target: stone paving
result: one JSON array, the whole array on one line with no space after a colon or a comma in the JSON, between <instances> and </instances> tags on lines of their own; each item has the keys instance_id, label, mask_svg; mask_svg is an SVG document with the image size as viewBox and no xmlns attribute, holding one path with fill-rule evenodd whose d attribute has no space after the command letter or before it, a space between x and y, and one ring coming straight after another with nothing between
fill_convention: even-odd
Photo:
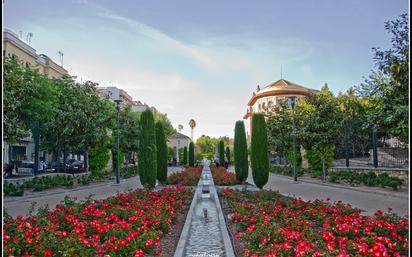
<instances>
[{"instance_id":1,"label":"stone paving","mask_svg":"<svg viewBox=\"0 0 412 257\"><path fill-rule=\"evenodd\" d=\"M277 191L282 194L288 196L299 197L304 200L325 199L329 198L333 201L342 201L360 209L366 214L372 214L378 210L386 211L391 207L393 212L403 216L409 217L409 192L391 192L387 190L382 190L378 188L362 188L345 186L313 181L302 181L294 182L293 178L270 173L268 182L263 189ZM248 182L253 184L253 180L251 170L249 170ZM233 171L233 166L228 169Z\"/></svg>"},{"instance_id":2,"label":"stone paving","mask_svg":"<svg viewBox=\"0 0 412 257\"><path fill-rule=\"evenodd\" d=\"M84 199L91 195L92 195L93 199L103 199L114 195L120 192L125 192L130 189L143 188L138 177L132 177L134 178L121 179L120 184L116 185L114 181L94 183L84 186L80 186L75 188L69 189L60 188L52 189L40 192L26 193L21 197L4 197L3 200L4 208L6 209L7 213L14 217L18 215L26 216L33 203L36 203L34 210L47 204L52 209L63 200L66 195L77 198L79 201ZM168 167L168 174L181 170L181 167Z\"/></svg>"}]
</instances>

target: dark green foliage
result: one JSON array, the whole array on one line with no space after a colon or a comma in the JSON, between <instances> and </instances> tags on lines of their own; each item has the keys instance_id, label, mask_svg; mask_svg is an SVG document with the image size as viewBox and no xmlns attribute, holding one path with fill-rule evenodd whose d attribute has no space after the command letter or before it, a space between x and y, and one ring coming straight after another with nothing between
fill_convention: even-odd
<instances>
[{"instance_id":1,"label":"dark green foliage","mask_svg":"<svg viewBox=\"0 0 412 257\"><path fill-rule=\"evenodd\" d=\"M238 180L239 181L243 183L247 178L248 176L248 167L249 169L248 161L248 157L246 137L244 124L243 121L237 121L235 125L234 148L234 160L236 176Z\"/></svg>"},{"instance_id":2,"label":"dark green foliage","mask_svg":"<svg viewBox=\"0 0 412 257\"><path fill-rule=\"evenodd\" d=\"M318 173L314 171L319 171L320 175L322 174L322 153L318 150L306 150L305 154L305 158L308 160L310 170L316 173ZM325 169L329 168L332 164L334 157L334 146L329 146L331 147L327 147L325 157Z\"/></svg>"},{"instance_id":3,"label":"dark green foliage","mask_svg":"<svg viewBox=\"0 0 412 257\"><path fill-rule=\"evenodd\" d=\"M90 148L89 153L89 168L91 173L93 174L100 173L105 169L110 158L109 148L97 146L93 148Z\"/></svg>"},{"instance_id":4,"label":"dark green foliage","mask_svg":"<svg viewBox=\"0 0 412 257\"><path fill-rule=\"evenodd\" d=\"M190 167L194 167L194 160L195 162L194 155L194 143L192 142L190 142L189 147L189 165Z\"/></svg>"},{"instance_id":5,"label":"dark green foliage","mask_svg":"<svg viewBox=\"0 0 412 257\"><path fill-rule=\"evenodd\" d=\"M24 185L16 184L16 185L12 183L6 182L5 181L3 191L4 195L9 196L23 196L24 192Z\"/></svg>"},{"instance_id":6,"label":"dark green foliage","mask_svg":"<svg viewBox=\"0 0 412 257\"><path fill-rule=\"evenodd\" d=\"M183 165L187 165L188 160L187 159L188 155L187 157L188 151L188 150L186 146L183 148Z\"/></svg>"},{"instance_id":7,"label":"dark green foliage","mask_svg":"<svg viewBox=\"0 0 412 257\"><path fill-rule=\"evenodd\" d=\"M252 128L251 151L251 162L253 179L255 184L261 189L267 183L269 175L269 169L268 148L267 135L265 119L263 114L257 113L252 116Z\"/></svg>"},{"instance_id":8,"label":"dark green foliage","mask_svg":"<svg viewBox=\"0 0 412 257\"><path fill-rule=\"evenodd\" d=\"M330 173L329 180L330 182L337 183L343 182L348 183L352 185L359 184L363 184L369 186L373 186L390 187L394 190L400 188L403 182L401 179L394 177L389 176L389 174L385 172L377 175L373 172L368 172L366 173L362 172L358 172L350 170L342 170L340 171L335 171Z\"/></svg>"},{"instance_id":9,"label":"dark green foliage","mask_svg":"<svg viewBox=\"0 0 412 257\"><path fill-rule=\"evenodd\" d=\"M272 173L284 175L292 177L294 176L294 172L293 167L290 166L286 166L274 165L270 167L270 172ZM304 170L303 169L298 167L297 170L297 176L299 177L303 175L304 174Z\"/></svg>"},{"instance_id":10,"label":"dark green foliage","mask_svg":"<svg viewBox=\"0 0 412 257\"><path fill-rule=\"evenodd\" d=\"M302 162L302 158L300 150L298 144L296 147L296 163L297 167L300 167ZM292 167L294 162L293 157L293 148L290 148L287 152L286 158L289 162Z\"/></svg>"},{"instance_id":11,"label":"dark green foliage","mask_svg":"<svg viewBox=\"0 0 412 257\"><path fill-rule=\"evenodd\" d=\"M130 165L132 166L128 166L121 170L121 177L124 178L128 178L133 177L139 174L138 166L134 165Z\"/></svg>"},{"instance_id":12,"label":"dark green foliage","mask_svg":"<svg viewBox=\"0 0 412 257\"><path fill-rule=\"evenodd\" d=\"M141 184L146 188L154 188L156 183L157 173L157 151L156 144L155 125L153 115L149 109L141 113L141 129L139 145L138 150L138 158L140 177Z\"/></svg>"},{"instance_id":13,"label":"dark green foliage","mask_svg":"<svg viewBox=\"0 0 412 257\"><path fill-rule=\"evenodd\" d=\"M224 143L221 139L221 141L219 141L219 145L218 149L219 155L219 164L223 166L225 162L225 152Z\"/></svg>"},{"instance_id":14,"label":"dark green foliage","mask_svg":"<svg viewBox=\"0 0 412 257\"><path fill-rule=\"evenodd\" d=\"M157 178L162 184L166 182L167 178L167 163L168 151L163 125L161 122L157 122L156 125L156 134L157 156Z\"/></svg>"},{"instance_id":15,"label":"dark green foliage","mask_svg":"<svg viewBox=\"0 0 412 257\"><path fill-rule=\"evenodd\" d=\"M231 156L229 155L231 155L229 146L226 147L226 152L225 153L228 163L229 166L231 162Z\"/></svg>"}]
</instances>

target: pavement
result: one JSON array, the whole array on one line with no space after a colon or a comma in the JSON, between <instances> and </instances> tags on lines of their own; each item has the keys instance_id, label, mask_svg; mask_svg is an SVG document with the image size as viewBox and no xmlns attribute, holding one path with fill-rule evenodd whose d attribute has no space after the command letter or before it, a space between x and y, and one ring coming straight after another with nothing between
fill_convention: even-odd
<instances>
[{"instance_id":1,"label":"pavement","mask_svg":"<svg viewBox=\"0 0 412 257\"><path fill-rule=\"evenodd\" d=\"M143 188L138 177L139 176L120 180L120 184L118 185L113 181L109 181L93 183L85 186L80 186L72 189L58 188L37 192L25 192L24 196L20 197L3 197L3 207L7 212L7 213L13 217L20 215L26 216L33 205L33 211L37 211L41 207L47 205L51 210L64 199L66 195L71 197L75 197L78 201L84 200L90 196L94 199L103 199L115 195L120 192L126 192L138 188ZM168 174L170 174L181 170L181 167L168 167Z\"/></svg>"},{"instance_id":2,"label":"pavement","mask_svg":"<svg viewBox=\"0 0 412 257\"><path fill-rule=\"evenodd\" d=\"M265 190L277 191L282 195L300 198L306 201L318 199L326 200L328 197L332 202L336 202L340 201L351 205L362 210L365 215L370 215L376 212L377 210L388 211L388 208L392 208L392 212L404 217L409 217L409 189L399 192L378 188L354 187L337 184L333 184L319 180L312 180L306 179L303 181L298 178L298 182L294 182L293 178L276 174L270 173L268 182L264 187ZM250 169L247 181L248 182L254 185L251 170ZM232 166L229 170L233 170Z\"/></svg>"}]
</instances>

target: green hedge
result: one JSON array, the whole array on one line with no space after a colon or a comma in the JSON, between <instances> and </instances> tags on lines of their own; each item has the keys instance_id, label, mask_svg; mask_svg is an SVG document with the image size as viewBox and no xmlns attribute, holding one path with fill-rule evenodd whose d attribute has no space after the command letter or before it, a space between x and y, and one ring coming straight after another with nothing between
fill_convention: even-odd
<instances>
[{"instance_id":1,"label":"green hedge","mask_svg":"<svg viewBox=\"0 0 412 257\"><path fill-rule=\"evenodd\" d=\"M263 114L258 113L252 115L252 121L251 158L253 180L257 187L261 188L267 183L269 175L269 169L268 148L267 135L266 124L265 119Z\"/></svg>"},{"instance_id":2,"label":"green hedge","mask_svg":"<svg viewBox=\"0 0 412 257\"><path fill-rule=\"evenodd\" d=\"M403 180L395 177L391 177L388 173L382 173L377 175L373 172L358 172L347 170L340 171L334 171L329 174L329 181L334 183L338 183L343 182L353 184L362 184L368 186L373 186L390 187L395 190L399 189L403 182Z\"/></svg>"},{"instance_id":3,"label":"green hedge","mask_svg":"<svg viewBox=\"0 0 412 257\"><path fill-rule=\"evenodd\" d=\"M149 109L141 113L141 130L138 151L140 178L141 184L146 188L154 188L156 183L157 175L157 152L155 130L155 125L153 115Z\"/></svg>"},{"instance_id":4,"label":"green hedge","mask_svg":"<svg viewBox=\"0 0 412 257\"><path fill-rule=\"evenodd\" d=\"M189 165L190 167L194 167L195 162L194 157L194 143L192 142L190 142L189 147Z\"/></svg>"},{"instance_id":5,"label":"green hedge","mask_svg":"<svg viewBox=\"0 0 412 257\"><path fill-rule=\"evenodd\" d=\"M270 172L273 173L287 176L294 177L294 171L293 166L284 166L274 165L270 167ZM304 170L302 168L298 167L297 168L297 176L299 177L303 175L304 174Z\"/></svg>"},{"instance_id":6,"label":"green hedge","mask_svg":"<svg viewBox=\"0 0 412 257\"><path fill-rule=\"evenodd\" d=\"M108 163L110 159L110 152L108 148L106 147L101 147L97 146L99 147L91 148L89 151L89 169L92 174L98 173L102 173L102 171L106 168Z\"/></svg>"},{"instance_id":7,"label":"green hedge","mask_svg":"<svg viewBox=\"0 0 412 257\"><path fill-rule=\"evenodd\" d=\"M234 157L235 171L237 179L240 182L245 182L248 176L248 171L249 167L248 162L248 151L247 146L245 129L243 121L237 121L235 125L234 147L233 149L234 153Z\"/></svg>"},{"instance_id":8,"label":"green hedge","mask_svg":"<svg viewBox=\"0 0 412 257\"><path fill-rule=\"evenodd\" d=\"M166 139L163 126L161 122L157 122L156 125L156 134L157 156L157 178L162 184L166 182L167 178L167 174L168 164L167 159L168 151L166 141Z\"/></svg>"}]
</instances>

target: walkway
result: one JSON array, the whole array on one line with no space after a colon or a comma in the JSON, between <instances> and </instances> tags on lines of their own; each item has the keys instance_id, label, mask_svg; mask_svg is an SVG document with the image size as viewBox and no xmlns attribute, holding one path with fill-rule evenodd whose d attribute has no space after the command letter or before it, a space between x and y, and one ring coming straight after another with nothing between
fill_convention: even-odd
<instances>
[{"instance_id":1,"label":"walkway","mask_svg":"<svg viewBox=\"0 0 412 257\"><path fill-rule=\"evenodd\" d=\"M400 193L394 192L390 193L386 191L374 188L366 189L354 187L353 188L321 182L303 181L294 182L293 178L270 173L268 182L263 189L277 191L283 195L302 198L304 200L310 200L321 199L325 200L329 198L333 201L342 201L360 209L366 214L372 214L378 210L386 211L391 207L393 212L403 216L409 216L409 200L408 193ZM248 182L253 184L253 180L251 170L249 170Z\"/></svg>"}]
</instances>

